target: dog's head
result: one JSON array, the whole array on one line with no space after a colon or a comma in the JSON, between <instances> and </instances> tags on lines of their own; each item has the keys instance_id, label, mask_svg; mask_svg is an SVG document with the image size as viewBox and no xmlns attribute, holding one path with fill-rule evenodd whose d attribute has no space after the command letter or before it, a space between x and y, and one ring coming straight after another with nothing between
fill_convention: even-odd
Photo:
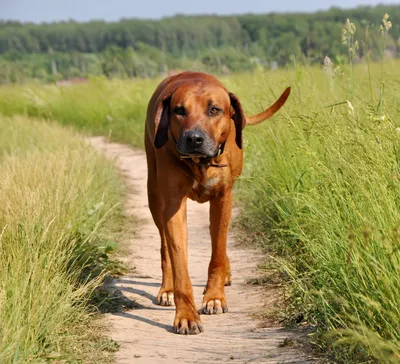
<instances>
[{"instance_id":1,"label":"dog's head","mask_svg":"<svg viewBox=\"0 0 400 364\"><path fill-rule=\"evenodd\" d=\"M238 147L242 149L242 131L247 122L239 99L233 94L229 92L220 84L209 82L185 82L162 100L158 106L155 119L156 130L154 142L155 148L160 148L168 141L168 128L176 142L176 149L181 156L212 158L216 156L222 144L226 141L231 130L232 119L234 123L235 140ZM278 108L286 101L287 96Z\"/></svg>"}]
</instances>

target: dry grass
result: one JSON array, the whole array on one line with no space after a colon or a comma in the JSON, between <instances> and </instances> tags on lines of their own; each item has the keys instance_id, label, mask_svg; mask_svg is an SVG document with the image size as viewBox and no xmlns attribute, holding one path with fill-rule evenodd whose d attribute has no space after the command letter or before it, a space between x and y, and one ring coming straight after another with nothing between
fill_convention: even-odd
<instances>
[{"instance_id":1,"label":"dry grass","mask_svg":"<svg viewBox=\"0 0 400 364\"><path fill-rule=\"evenodd\" d=\"M0 122L0 321L0 363L23 362L41 362L46 358L78 358L83 356L76 349L88 332L83 324L88 318L86 303L93 289L100 283L104 271L108 269L104 251L112 246L112 236L104 221L117 219L120 187L114 167L94 153L77 134L58 126L30 120L22 117L8 118L1 117ZM96 348L96 354L105 358L107 354L101 355L101 348ZM85 258L90 253L91 261ZM81 275L86 268L86 276Z\"/></svg>"}]
</instances>

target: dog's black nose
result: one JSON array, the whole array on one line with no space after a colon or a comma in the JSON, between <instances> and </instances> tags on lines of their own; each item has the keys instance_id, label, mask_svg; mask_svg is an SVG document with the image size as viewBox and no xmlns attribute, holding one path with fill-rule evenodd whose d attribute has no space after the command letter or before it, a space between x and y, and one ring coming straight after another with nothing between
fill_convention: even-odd
<instances>
[{"instance_id":1,"label":"dog's black nose","mask_svg":"<svg viewBox=\"0 0 400 364\"><path fill-rule=\"evenodd\" d=\"M203 133L197 130L190 130L185 133L185 140L188 147L192 148L196 148L202 145L204 141L204 137Z\"/></svg>"}]
</instances>

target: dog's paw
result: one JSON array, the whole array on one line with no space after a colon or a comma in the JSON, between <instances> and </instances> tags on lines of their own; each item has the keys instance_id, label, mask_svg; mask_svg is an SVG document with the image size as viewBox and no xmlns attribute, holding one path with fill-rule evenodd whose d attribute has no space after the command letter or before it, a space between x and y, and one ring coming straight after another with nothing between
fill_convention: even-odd
<instances>
[{"instance_id":1,"label":"dog's paw","mask_svg":"<svg viewBox=\"0 0 400 364\"><path fill-rule=\"evenodd\" d=\"M204 299L203 302L202 307L199 311L200 314L219 314L228 312L228 307L226 303L225 297L220 298L222 299Z\"/></svg>"},{"instance_id":2,"label":"dog's paw","mask_svg":"<svg viewBox=\"0 0 400 364\"><path fill-rule=\"evenodd\" d=\"M161 288L157 296L156 303L162 306L173 306L174 304L174 294L172 291L168 291Z\"/></svg>"},{"instance_id":3,"label":"dog's paw","mask_svg":"<svg viewBox=\"0 0 400 364\"><path fill-rule=\"evenodd\" d=\"M175 333L185 335L193 335L198 334L204 331L200 318L199 314L197 312L191 313L186 313L180 314L182 313L177 312L175 317L173 329Z\"/></svg>"}]
</instances>

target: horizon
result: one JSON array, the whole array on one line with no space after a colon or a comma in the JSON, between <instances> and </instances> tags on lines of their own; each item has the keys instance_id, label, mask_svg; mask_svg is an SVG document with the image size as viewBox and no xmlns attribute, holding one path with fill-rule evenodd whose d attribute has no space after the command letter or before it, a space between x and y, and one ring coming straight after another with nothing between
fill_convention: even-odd
<instances>
[{"instance_id":1,"label":"horizon","mask_svg":"<svg viewBox=\"0 0 400 364\"><path fill-rule=\"evenodd\" d=\"M29 0L6 0L6 4L0 4L0 10L1 14L0 21L4 21L39 24L45 24L59 22L75 22L79 23L94 22L103 22L110 23L133 19L140 20L151 20L155 21L182 16L191 16L195 17L210 16L268 15L274 13L282 14L313 13L337 8L341 10L347 10L365 7L400 5L395 1L355 0L348 1L340 0L316 4L313 0L304 1L300 4L293 0L284 0L277 4L267 4L262 1L250 0L243 4L232 4L224 9L224 3L229 3L228 0L221 1L216 4L212 4L212 10L209 10L208 4L213 0L205 0L193 10L183 10L179 5L183 0L176 0L170 1L169 5L175 5L165 10L149 8L153 3L146 4L144 8L136 8L127 0L115 0L116 9L109 9L107 5L104 9L105 2L100 3L95 0L87 0L83 3L88 5L90 9L82 9L82 3L77 0L71 0L72 6L68 9L63 8L64 2L60 0L53 1L52 5L62 5L54 8L49 7L45 0L38 0L36 4L29 3ZM89 3L95 4L93 8ZM56 15L62 13L66 16ZM74 14L78 16L70 16Z\"/></svg>"}]
</instances>

